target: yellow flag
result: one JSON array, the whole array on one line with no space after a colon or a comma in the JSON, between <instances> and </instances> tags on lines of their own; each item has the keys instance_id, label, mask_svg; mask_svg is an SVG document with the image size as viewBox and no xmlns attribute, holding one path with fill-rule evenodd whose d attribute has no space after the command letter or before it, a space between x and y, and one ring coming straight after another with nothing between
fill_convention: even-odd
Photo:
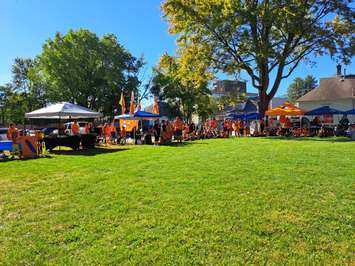
<instances>
[{"instance_id":1,"label":"yellow flag","mask_svg":"<svg viewBox=\"0 0 355 266\"><path fill-rule=\"evenodd\" d=\"M119 104L121 105L121 114L125 114L126 106L124 97L123 92L121 92L121 96Z\"/></svg>"}]
</instances>

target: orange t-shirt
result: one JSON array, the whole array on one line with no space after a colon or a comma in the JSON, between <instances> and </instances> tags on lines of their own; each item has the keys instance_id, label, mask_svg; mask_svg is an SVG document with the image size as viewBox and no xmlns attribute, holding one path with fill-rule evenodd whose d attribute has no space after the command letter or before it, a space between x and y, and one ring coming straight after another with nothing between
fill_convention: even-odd
<instances>
[{"instance_id":1,"label":"orange t-shirt","mask_svg":"<svg viewBox=\"0 0 355 266\"><path fill-rule=\"evenodd\" d=\"M217 129L217 121L214 119L210 121L211 128L215 129L216 127Z\"/></svg>"},{"instance_id":2,"label":"orange t-shirt","mask_svg":"<svg viewBox=\"0 0 355 266\"><path fill-rule=\"evenodd\" d=\"M116 127L113 125L111 125L110 128L110 132L112 133L116 132Z\"/></svg>"},{"instance_id":3,"label":"orange t-shirt","mask_svg":"<svg viewBox=\"0 0 355 266\"><path fill-rule=\"evenodd\" d=\"M184 125L183 126L183 122L179 119L176 119L174 122L174 126L175 130L182 130Z\"/></svg>"},{"instance_id":4,"label":"orange t-shirt","mask_svg":"<svg viewBox=\"0 0 355 266\"><path fill-rule=\"evenodd\" d=\"M9 127L7 133L7 138L10 140L15 141L18 135L18 131L17 128L13 128Z\"/></svg>"},{"instance_id":5,"label":"orange t-shirt","mask_svg":"<svg viewBox=\"0 0 355 266\"><path fill-rule=\"evenodd\" d=\"M111 134L111 127L109 126L105 126L104 129L104 133L106 136L110 136Z\"/></svg>"},{"instance_id":6,"label":"orange t-shirt","mask_svg":"<svg viewBox=\"0 0 355 266\"><path fill-rule=\"evenodd\" d=\"M281 115L283 116L280 116L280 120L279 118L281 124L285 124L287 120L285 116Z\"/></svg>"},{"instance_id":7,"label":"orange t-shirt","mask_svg":"<svg viewBox=\"0 0 355 266\"><path fill-rule=\"evenodd\" d=\"M80 132L80 128L78 124L73 123L71 127L71 128L73 135L78 135Z\"/></svg>"}]
</instances>

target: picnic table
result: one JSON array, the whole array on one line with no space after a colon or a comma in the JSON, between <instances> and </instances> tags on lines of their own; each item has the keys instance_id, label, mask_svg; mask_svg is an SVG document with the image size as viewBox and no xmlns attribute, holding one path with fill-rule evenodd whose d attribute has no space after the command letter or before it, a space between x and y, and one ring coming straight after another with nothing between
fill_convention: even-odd
<instances>
[{"instance_id":1,"label":"picnic table","mask_svg":"<svg viewBox=\"0 0 355 266\"><path fill-rule=\"evenodd\" d=\"M45 137L43 140L45 144L47 150L52 150L57 147L61 146L68 147L74 150L78 150L80 146L80 136L56 136L54 137Z\"/></svg>"},{"instance_id":2,"label":"picnic table","mask_svg":"<svg viewBox=\"0 0 355 266\"><path fill-rule=\"evenodd\" d=\"M65 136L45 137L43 140L45 144L47 150L52 150L57 147L61 146L68 147L74 150L78 150L80 148L80 144L81 144L83 149L94 148L96 143L96 134L84 134L80 136Z\"/></svg>"}]
</instances>

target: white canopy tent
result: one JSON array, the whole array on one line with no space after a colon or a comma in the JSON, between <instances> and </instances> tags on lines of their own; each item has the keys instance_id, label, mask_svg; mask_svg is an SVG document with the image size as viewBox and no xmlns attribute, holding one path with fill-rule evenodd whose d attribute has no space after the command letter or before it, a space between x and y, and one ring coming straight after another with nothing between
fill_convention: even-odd
<instances>
[{"instance_id":1,"label":"white canopy tent","mask_svg":"<svg viewBox=\"0 0 355 266\"><path fill-rule=\"evenodd\" d=\"M100 112L95 112L87 108L74 104L66 102L62 102L54 104L48 106L25 114L25 118L38 119L65 119L88 118L96 118L104 116Z\"/></svg>"}]
</instances>

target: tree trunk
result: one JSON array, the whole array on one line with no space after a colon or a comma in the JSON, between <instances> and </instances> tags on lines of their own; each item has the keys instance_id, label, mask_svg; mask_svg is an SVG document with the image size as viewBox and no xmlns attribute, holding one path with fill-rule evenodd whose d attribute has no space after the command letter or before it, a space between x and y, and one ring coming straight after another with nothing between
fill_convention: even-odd
<instances>
[{"instance_id":1,"label":"tree trunk","mask_svg":"<svg viewBox=\"0 0 355 266\"><path fill-rule=\"evenodd\" d=\"M263 89L259 91L259 101L258 105L259 109L259 112L263 118L264 114L265 116L265 113L268 109L271 98L267 95L266 90L267 89Z\"/></svg>"}]
</instances>

